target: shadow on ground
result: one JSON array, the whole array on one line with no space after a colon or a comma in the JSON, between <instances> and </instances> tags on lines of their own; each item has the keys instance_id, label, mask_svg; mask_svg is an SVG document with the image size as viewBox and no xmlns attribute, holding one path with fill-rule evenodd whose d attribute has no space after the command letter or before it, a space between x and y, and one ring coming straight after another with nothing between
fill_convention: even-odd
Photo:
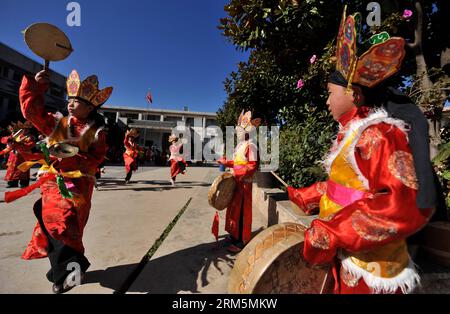
<instances>
[{"instance_id":1,"label":"shadow on ground","mask_svg":"<svg viewBox=\"0 0 450 314\"><path fill-rule=\"evenodd\" d=\"M226 251L226 240L222 236L218 242L213 242L202 244L172 253L149 261L135 282L128 291L132 293L170 294L174 294L182 292L200 293L199 286L203 288L216 281L221 281L225 280L225 290L228 282L228 275L234 264L237 255ZM115 291L120 290L127 277L140 265L136 263L111 267L104 270L92 271L86 274L85 284L94 283L98 283L102 286L111 289ZM212 291L209 293L225 293L226 291ZM262 230L262 228L254 232L254 236ZM222 276L226 276L226 278L219 278Z\"/></svg>"},{"instance_id":2,"label":"shadow on ground","mask_svg":"<svg viewBox=\"0 0 450 314\"><path fill-rule=\"evenodd\" d=\"M207 182L191 181L186 181L178 182L175 186L171 186L170 181L158 180L138 180L134 181L132 180L129 184L125 184L124 180L110 179L100 179L98 185L99 191L118 191L122 190L145 191L156 191L178 189L182 188L185 189L190 189L196 187L207 187L212 184ZM143 187L141 186L137 187L136 184L140 184L153 185L150 187Z\"/></svg>"},{"instance_id":3,"label":"shadow on ground","mask_svg":"<svg viewBox=\"0 0 450 314\"><path fill-rule=\"evenodd\" d=\"M149 261L144 269L139 276L139 280L127 292L133 292L159 294L165 293L170 294L175 294L181 292L199 293L197 282L198 277L201 282L201 286L204 287L210 283L208 280L208 273L212 266L223 275L226 267L232 269L235 257L223 247L224 240L220 240L218 244L214 242L199 245L172 253ZM131 274L138 266L138 263L117 266L97 271L87 272L85 282L86 284L93 283L98 283L102 286L116 291L120 289L127 276Z\"/></svg>"}]
</instances>

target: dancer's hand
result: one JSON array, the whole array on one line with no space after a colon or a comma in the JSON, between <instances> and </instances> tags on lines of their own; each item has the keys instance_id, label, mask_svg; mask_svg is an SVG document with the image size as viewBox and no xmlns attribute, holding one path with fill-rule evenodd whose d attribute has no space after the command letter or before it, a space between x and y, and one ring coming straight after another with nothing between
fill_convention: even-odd
<instances>
[{"instance_id":1,"label":"dancer's hand","mask_svg":"<svg viewBox=\"0 0 450 314\"><path fill-rule=\"evenodd\" d=\"M43 71L38 72L35 77L36 82L40 84L49 84L50 82L50 72L46 70L41 70Z\"/></svg>"}]
</instances>

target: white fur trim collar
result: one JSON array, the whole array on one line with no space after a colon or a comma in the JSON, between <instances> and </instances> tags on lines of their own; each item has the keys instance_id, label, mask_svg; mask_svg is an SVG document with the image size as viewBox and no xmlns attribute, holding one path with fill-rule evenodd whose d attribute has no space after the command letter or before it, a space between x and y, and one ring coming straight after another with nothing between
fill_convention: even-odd
<instances>
[{"instance_id":1,"label":"white fur trim collar","mask_svg":"<svg viewBox=\"0 0 450 314\"><path fill-rule=\"evenodd\" d=\"M350 136L355 136L349 148L349 151L353 151L364 130L373 125L381 123L389 124L395 126L406 134L409 128L407 124L403 121L398 119L390 118L383 108L372 110L366 118L349 122L350 124L342 140L338 145L336 139L333 145L334 149L326 156L323 162L322 162L328 174L330 174L332 164L343 148ZM358 166L354 154L348 154L347 160L366 189L369 189L368 179L362 174Z\"/></svg>"},{"instance_id":2,"label":"white fur trim collar","mask_svg":"<svg viewBox=\"0 0 450 314\"><path fill-rule=\"evenodd\" d=\"M352 262L350 257L339 257L342 258L342 267L348 272L358 279L363 278L364 282L372 289L374 294L384 293L393 294L400 288L403 293L406 294L412 293L416 287L420 286L420 277L417 272L414 262L409 257L409 264L402 272L395 277L391 278L384 278L376 276L366 270L359 267Z\"/></svg>"}]
</instances>

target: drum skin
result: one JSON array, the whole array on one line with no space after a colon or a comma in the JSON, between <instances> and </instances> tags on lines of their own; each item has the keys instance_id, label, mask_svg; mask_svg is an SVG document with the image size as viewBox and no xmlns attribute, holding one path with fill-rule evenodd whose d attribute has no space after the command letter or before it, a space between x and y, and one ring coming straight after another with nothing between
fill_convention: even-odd
<instances>
[{"instance_id":1,"label":"drum skin","mask_svg":"<svg viewBox=\"0 0 450 314\"><path fill-rule=\"evenodd\" d=\"M305 261L302 257L305 227L299 224L289 222L275 225L266 229L253 238L241 252L237 258L230 276L228 287L228 293L235 294L309 294L330 293L332 289L332 277L329 271L329 265L314 266Z\"/></svg>"},{"instance_id":2,"label":"drum skin","mask_svg":"<svg viewBox=\"0 0 450 314\"><path fill-rule=\"evenodd\" d=\"M66 59L73 51L70 41L66 35L58 28L52 24L44 23L36 23L31 25L25 30L24 37L26 43L31 50L37 55L48 61L58 61Z\"/></svg>"},{"instance_id":3,"label":"drum skin","mask_svg":"<svg viewBox=\"0 0 450 314\"><path fill-rule=\"evenodd\" d=\"M212 184L210 190L208 194L208 201L211 206L218 210L222 210L228 207L232 200L236 186L236 182L234 176L229 173L223 173L216 178Z\"/></svg>"}]
</instances>

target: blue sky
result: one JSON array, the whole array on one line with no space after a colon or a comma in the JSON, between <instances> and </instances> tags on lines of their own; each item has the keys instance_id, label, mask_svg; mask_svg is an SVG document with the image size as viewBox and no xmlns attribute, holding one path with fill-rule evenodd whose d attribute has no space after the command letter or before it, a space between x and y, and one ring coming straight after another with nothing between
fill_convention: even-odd
<instances>
[{"instance_id":1,"label":"blue sky","mask_svg":"<svg viewBox=\"0 0 450 314\"><path fill-rule=\"evenodd\" d=\"M149 88L154 98L150 108L182 110L185 105L192 111L216 111L226 99L223 82L227 75L236 68L238 62L247 60L248 54L237 51L217 29L220 17L226 17L223 8L229 1L225 0L89 0L76 1L81 5L81 27L69 27L66 22L68 0L1 0L0 21L0 41L37 61L43 62L30 51L24 42L21 31L34 22L46 22L54 24L65 32L71 40L74 51L68 59L50 64L51 69L67 76L73 68L77 69L83 79L91 74L98 74L101 88L112 85L114 92L107 104L136 107L148 107L145 97Z\"/></svg>"}]
</instances>

